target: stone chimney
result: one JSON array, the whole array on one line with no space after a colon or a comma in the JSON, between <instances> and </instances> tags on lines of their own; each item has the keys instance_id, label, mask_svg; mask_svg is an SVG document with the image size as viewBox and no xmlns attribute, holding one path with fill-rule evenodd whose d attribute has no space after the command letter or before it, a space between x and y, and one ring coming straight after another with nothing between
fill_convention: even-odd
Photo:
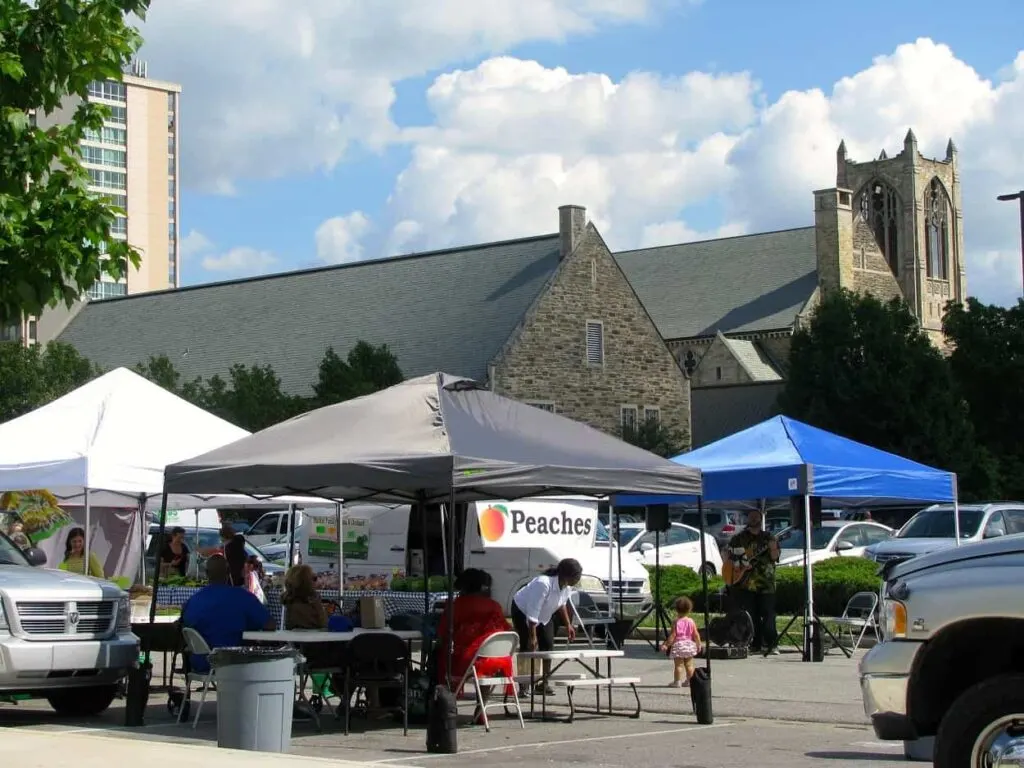
<instances>
[{"instance_id":1,"label":"stone chimney","mask_svg":"<svg viewBox=\"0 0 1024 768\"><path fill-rule=\"evenodd\" d=\"M840 288L853 288L854 277L852 191L840 188L814 191L815 208L816 257L819 285L823 293Z\"/></svg>"},{"instance_id":2,"label":"stone chimney","mask_svg":"<svg viewBox=\"0 0 1024 768\"><path fill-rule=\"evenodd\" d=\"M560 258L564 259L576 249L582 239L586 226L587 220L585 207L576 205L564 205L559 207Z\"/></svg>"}]
</instances>

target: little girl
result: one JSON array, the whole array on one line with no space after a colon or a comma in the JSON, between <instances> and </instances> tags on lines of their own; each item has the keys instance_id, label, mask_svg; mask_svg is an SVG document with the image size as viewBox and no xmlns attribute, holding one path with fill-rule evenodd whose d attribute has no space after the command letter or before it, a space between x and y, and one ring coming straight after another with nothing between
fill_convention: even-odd
<instances>
[{"instance_id":1,"label":"little girl","mask_svg":"<svg viewBox=\"0 0 1024 768\"><path fill-rule=\"evenodd\" d=\"M686 597L681 597L676 600L674 606L677 616L673 631L662 646L663 650L668 652L674 663L674 678L670 686L677 688L687 686L695 671L694 657L701 653L701 640L697 626L689 615L693 607L691 600ZM682 677L685 669L685 681Z\"/></svg>"}]
</instances>

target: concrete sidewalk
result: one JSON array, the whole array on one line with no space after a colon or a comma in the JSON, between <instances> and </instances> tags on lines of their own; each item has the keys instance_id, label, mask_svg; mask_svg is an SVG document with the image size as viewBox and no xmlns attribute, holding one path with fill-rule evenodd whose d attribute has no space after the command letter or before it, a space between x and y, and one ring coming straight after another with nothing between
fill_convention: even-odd
<instances>
[{"instance_id":1,"label":"concrete sidewalk","mask_svg":"<svg viewBox=\"0 0 1024 768\"><path fill-rule=\"evenodd\" d=\"M336 760L300 755L270 754L236 750L217 749L215 745L203 746L165 741L107 737L55 730L43 731L14 728L5 728L0 739L0 764L25 768L110 768L114 766L184 766L192 764L216 763L219 768L297 768L301 764L313 763L315 768L364 768L371 763Z\"/></svg>"}]
</instances>

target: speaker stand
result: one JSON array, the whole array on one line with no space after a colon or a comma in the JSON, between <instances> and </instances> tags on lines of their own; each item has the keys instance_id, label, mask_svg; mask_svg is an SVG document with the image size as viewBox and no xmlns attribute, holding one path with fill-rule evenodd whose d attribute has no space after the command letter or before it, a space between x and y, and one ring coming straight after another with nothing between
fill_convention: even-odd
<instances>
[{"instance_id":1,"label":"speaker stand","mask_svg":"<svg viewBox=\"0 0 1024 768\"><path fill-rule=\"evenodd\" d=\"M640 627L644 620L653 613L655 617L654 637L653 641L648 637L643 637L657 654L661 651L661 632L664 631L664 639L667 640L671 633L672 622L662 604L661 592L660 551L661 531L655 531L655 568L653 590L653 604L650 608L637 618L633 625L634 629Z\"/></svg>"}]
</instances>

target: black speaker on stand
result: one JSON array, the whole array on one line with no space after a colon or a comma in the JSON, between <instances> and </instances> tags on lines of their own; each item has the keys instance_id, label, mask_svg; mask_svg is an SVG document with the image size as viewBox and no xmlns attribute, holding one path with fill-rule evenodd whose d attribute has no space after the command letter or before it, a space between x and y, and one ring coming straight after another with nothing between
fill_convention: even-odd
<instances>
[{"instance_id":1,"label":"black speaker on stand","mask_svg":"<svg viewBox=\"0 0 1024 768\"><path fill-rule=\"evenodd\" d=\"M653 643L649 638L648 642L656 652L660 652L662 636L667 640L671 632L672 623L663 606L661 592L660 550L661 534L670 530L671 526L668 505L652 505L646 507L645 519L647 532L653 532L655 536L655 569L653 583L653 606L636 620L635 626L639 626L652 612L655 616L655 630Z\"/></svg>"}]
</instances>

